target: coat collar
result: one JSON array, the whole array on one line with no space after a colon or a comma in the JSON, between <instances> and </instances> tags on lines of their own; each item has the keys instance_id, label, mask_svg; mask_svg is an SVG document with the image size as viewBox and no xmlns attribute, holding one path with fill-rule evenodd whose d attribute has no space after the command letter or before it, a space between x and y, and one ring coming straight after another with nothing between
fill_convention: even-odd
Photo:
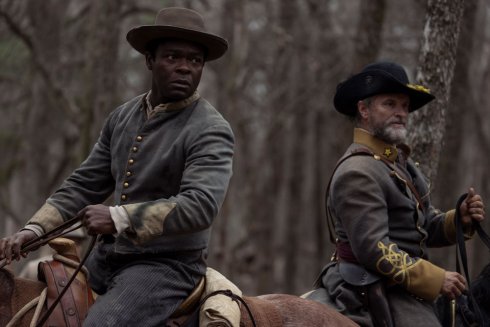
<instances>
[{"instance_id":1,"label":"coat collar","mask_svg":"<svg viewBox=\"0 0 490 327\"><path fill-rule=\"evenodd\" d=\"M160 104L152 108L149 99L151 94L151 90L142 98L143 107L147 114L148 118L149 118L155 114L161 112L166 112L180 110L188 106L192 103L198 100L200 97L199 93L196 91L189 97L185 99L179 101Z\"/></svg>"},{"instance_id":2,"label":"coat collar","mask_svg":"<svg viewBox=\"0 0 490 327\"><path fill-rule=\"evenodd\" d=\"M369 148L374 154L385 158L392 162L395 162L400 152L403 152L406 158L410 153L410 149L407 145L403 144L396 146L390 144L385 142L374 136L367 131L363 129L359 128L354 128L354 138L353 142L359 144L363 145Z\"/></svg>"}]
</instances>

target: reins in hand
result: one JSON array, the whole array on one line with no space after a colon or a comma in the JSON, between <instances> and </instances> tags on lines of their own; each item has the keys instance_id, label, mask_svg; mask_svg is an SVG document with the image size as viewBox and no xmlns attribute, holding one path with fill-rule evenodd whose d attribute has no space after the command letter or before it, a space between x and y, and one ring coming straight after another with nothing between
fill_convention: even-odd
<instances>
[{"instance_id":1,"label":"reins in hand","mask_svg":"<svg viewBox=\"0 0 490 327\"><path fill-rule=\"evenodd\" d=\"M66 234L75 230L82 227L82 224L79 217L75 217L70 219L58 226L52 230L41 235L23 244L21 248L21 253L26 253L46 244L51 240ZM7 259L0 260L0 269L7 265ZM72 226L78 222L80 223L74 226Z\"/></svg>"},{"instance_id":2,"label":"reins in hand","mask_svg":"<svg viewBox=\"0 0 490 327\"><path fill-rule=\"evenodd\" d=\"M23 244L21 248L21 253L26 253L46 244L50 241L82 227L83 226L78 215L60 225L50 231ZM64 295L83 267L95 244L98 235L93 235L88 248L83 258L66 285L55 300L47 310L40 320L37 322L36 327L41 327L47 320ZM7 259L0 260L0 269L6 265Z\"/></svg>"}]
</instances>

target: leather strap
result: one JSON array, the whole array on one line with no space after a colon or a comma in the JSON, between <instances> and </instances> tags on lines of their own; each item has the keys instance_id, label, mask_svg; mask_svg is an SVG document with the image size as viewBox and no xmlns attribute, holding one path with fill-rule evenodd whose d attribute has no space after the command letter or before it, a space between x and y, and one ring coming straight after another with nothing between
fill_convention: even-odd
<instances>
[{"instance_id":1,"label":"leather strap","mask_svg":"<svg viewBox=\"0 0 490 327\"><path fill-rule=\"evenodd\" d=\"M54 302L49 306L47 310L44 314L40 319L36 325L36 327L41 327L46 322L48 318L54 310L57 304L68 290L70 286L73 282L78 274L81 270L83 266L95 244L97 237L95 234L92 238L88 248L84 257L65 286L61 291Z\"/></svg>"},{"instance_id":2,"label":"leather strap","mask_svg":"<svg viewBox=\"0 0 490 327\"><path fill-rule=\"evenodd\" d=\"M467 292L468 299L474 314L475 318L480 326L484 326L484 322L485 322L479 307L471 291L470 277L467 262L467 254L465 244L465 240L463 232L463 228L461 218L461 214L460 209L461 205L466 198L468 193L464 193L466 194L461 195L457 202L456 207L455 221L456 231L457 246L456 251L456 260L458 257L458 251L460 256L462 265L467 282L468 288L471 292ZM486 233L481 227L480 223L476 221L472 221L473 225L477 231L480 237L485 244L490 250L490 237ZM460 272L459 261L457 260L457 271Z\"/></svg>"},{"instance_id":3,"label":"leather strap","mask_svg":"<svg viewBox=\"0 0 490 327\"><path fill-rule=\"evenodd\" d=\"M39 266L42 273L40 277L44 278L47 286L47 303L48 307L53 305L53 303L59 294L56 285L56 280L51 266L46 262L41 262ZM52 313L47 321L47 326L61 326L66 325L61 305L58 305L54 308Z\"/></svg>"},{"instance_id":4,"label":"leather strap","mask_svg":"<svg viewBox=\"0 0 490 327\"><path fill-rule=\"evenodd\" d=\"M363 148L359 148L354 150L349 154L340 159L336 164L333 170L327 186L325 197L325 205L327 220L327 225L329 233L330 242L334 244L336 243L336 239L334 236L334 226L335 226L332 215L331 215L329 206L328 205L328 200L330 193L330 189L333 178L335 173L342 163L351 157L357 155L368 155L372 156L372 153L368 150Z\"/></svg>"},{"instance_id":5,"label":"leather strap","mask_svg":"<svg viewBox=\"0 0 490 327\"><path fill-rule=\"evenodd\" d=\"M410 177L408 176L393 163L387 159L382 157L379 157L381 161L382 161L393 171L395 175L394 176L405 183L415 197L417 201L418 208L420 208L423 212L425 211L425 207L423 205L422 199L420 195L413 184Z\"/></svg>"},{"instance_id":6,"label":"leather strap","mask_svg":"<svg viewBox=\"0 0 490 327\"><path fill-rule=\"evenodd\" d=\"M419 208L423 211L425 211L422 200L418 192L408 176L389 160L380 156L376 156L370 149L360 147L360 148L355 149L350 153L339 160L334 168L329 181L326 192L325 201L327 220L327 224L329 232L330 241L335 244L336 242L334 235L334 224L333 220L328 204L328 199L330 192L330 188L333 177L336 171L341 164L345 161L351 157L358 155L365 155L370 156L378 160L382 161L386 165L392 170L393 176L404 182L410 190L416 199Z\"/></svg>"},{"instance_id":7,"label":"leather strap","mask_svg":"<svg viewBox=\"0 0 490 327\"><path fill-rule=\"evenodd\" d=\"M81 220L77 216L69 220L58 226L52 230L23 244L21 248L21 253L27 253L40 247L46 244L50 241L56 238L82 227L82 223L72 226ZM0 269L7 265L7 260L3 258L0 262Z\"/></svg>"},{"instance_id":8,"label":"leather strap","mask_svg":"<svg viewBox=\"0 0 490 327\"><path fill-rule=\"evenodd\" d=\"M489 250L490 248L490 237L482 228L480 223L475 221L474 223L473 221L473 226L476 230L482 242L486 245Z\"/></svg>"},{"instance_id":9,"label":"leather strap","mask_svg":"<svg viewBox=\"0 0 490 327\"><path fill-rule=\"evenodd\" d=\"M59 304L54 310L52 315L48 319L48 325L55 325L54 322L60 321L60 314L63 319L67 327L72 327L81 326L81 322L75 302L73 289L72 288L76 286L76 282L72 284L61 299ZM68 281L68 277L63 264L57 261L52 261L43 263L43 269L48 287L48 306L53 305L53 304L57 297L67 285Z\"/></svg>"}]
</instances>

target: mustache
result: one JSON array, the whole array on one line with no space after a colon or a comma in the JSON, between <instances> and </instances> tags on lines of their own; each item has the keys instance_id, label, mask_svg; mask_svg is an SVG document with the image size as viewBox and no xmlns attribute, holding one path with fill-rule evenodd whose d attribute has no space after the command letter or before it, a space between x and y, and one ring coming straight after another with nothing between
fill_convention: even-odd
<instances>
[{"instance_id":1,"label":"mustache","mask_svg":"<svg viewBox=\"0 0 490 327\"><path fill-rule=\"evenodd\" d=\"M406 125L408 121L408 119L400 118L392 118L394 119L389 119L386 123L386 125L395 124L401 124Z\"/></svg>"}]
</instances>

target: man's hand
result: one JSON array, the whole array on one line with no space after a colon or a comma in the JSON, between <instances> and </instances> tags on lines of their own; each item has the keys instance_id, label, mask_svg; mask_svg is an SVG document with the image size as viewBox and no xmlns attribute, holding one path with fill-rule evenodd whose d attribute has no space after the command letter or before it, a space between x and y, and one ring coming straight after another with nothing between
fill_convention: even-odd
<instances>
[{"instance_id":1,"label":"man's hand","mask_svg":"<svg viewBox=\"0 0 490 327\"><path fill-rule=\"evenodd\" d=\"M475 191L473 188L469 188L468 194L466 198L462 203L460 207L462 222L465 225L470 225L473 220L480 222L485 218L484 204L482 199L480 195L475 193Z\"/></svg>"},{"instance_id":2,"label":"man's hand","mask_svg":"<svg viewBox=\"0 0 490 327\"><path fill-rule=\"evenodd\" d=\"M33 231L27 230L22 230L10 236L0 239L0 260L6 259L6 264L10 264L11 260L19 260L21 255L25 257L25 254L21 253L21 249L22 245L29 241L35 239L36 235Z\"/></svg>"},{"instance_id":3,"label":"man's hand","mask_svg":"<svg viewBox=\"0 0 490 327\"><path fill-rule=\"evenodd\" d=\"M81 210L77 215L81 220L83 224L86 228L89 235L104 234L112 234L117 232L113 221L110 212L109 207L101 204L96 205L90 205Z\"/></svg>"},{"instance_id":4,"label":"man's hand","mask_svg":"<svg viewBox=\"0 0 490 327\"><path fill-rule=\"evenodd\" d=\"M459 273L455 272L446 271L444 280L441 289L440 293L446 296L451 299L455 299L455 298L460 296L466 288L466 281L464 277Z\"/></svg>"}]
</instances>

